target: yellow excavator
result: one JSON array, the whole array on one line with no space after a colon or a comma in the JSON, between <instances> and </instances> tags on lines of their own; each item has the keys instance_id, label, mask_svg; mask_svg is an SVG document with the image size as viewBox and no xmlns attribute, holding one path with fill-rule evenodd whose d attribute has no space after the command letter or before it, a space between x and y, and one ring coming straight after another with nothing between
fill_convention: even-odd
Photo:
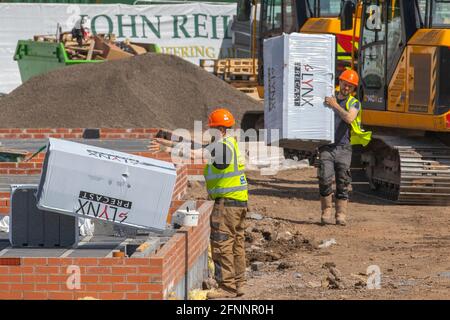
<instances>
[{"instance_id":1,"label":"yellow excavator","mask_svg":"<svg viewBox=\"0 0 450 320\"><path fill-rule=\"evenodd\" d=\"M364 0L359 2L361 26L359 36L358 69L360 76L358 96L362 103L364 128L374 131L373 141L362 152L361 159L372 188L384 196L399 203L420 204L450 204L450 26L450 0ZM343 15L344 25L351 26L352 15Z\"/></svg>"}]
</instances>

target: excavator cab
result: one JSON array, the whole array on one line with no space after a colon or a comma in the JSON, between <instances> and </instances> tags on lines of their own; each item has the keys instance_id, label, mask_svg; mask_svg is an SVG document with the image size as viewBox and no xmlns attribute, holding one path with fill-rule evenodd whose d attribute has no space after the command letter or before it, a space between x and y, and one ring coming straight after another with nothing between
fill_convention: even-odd
<instances>
[{"instance_id":1,"label":"excavator cab","mask_svg":"<svg viewBox=\"0 0 450 320\"><path fill-rule=\"evenodd\" d=\"M363 126L374 132L372 141L361 156L371 187L378 192L399 203L430 204L450 204L450 33L450 0L363 0L359 43L358 68L360 79L358 90L358 97L362 104L363 113L362 120Z\"/></svg>"},{"instance_id":2,"label":"excavator cab","mask_svg":"<svg viewBox=\"0 0 450 320\"><path fill-rule=\"evenodd\" d=\"M445 71L450 70L450 0L411 0L407 1L385 0L365 0L363 3L362 20L358 67L361 80L359 88L359 97L367 111L365 117L368 125L390 126L389 118L395 117L399 126L408 129L412 129L432 131L448 131L446 124L434 126L431 119L435 116L446 114L450 109L450 73ZM418 118L414 120L408 116L413 114L429 120L422 121Z\"/></svg>"}]
</instances>

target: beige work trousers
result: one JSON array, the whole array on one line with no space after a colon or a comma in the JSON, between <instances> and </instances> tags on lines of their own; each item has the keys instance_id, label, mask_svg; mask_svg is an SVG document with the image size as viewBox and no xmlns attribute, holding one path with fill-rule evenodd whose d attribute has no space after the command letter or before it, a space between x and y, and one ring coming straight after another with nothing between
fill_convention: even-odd
<instances>
[{"instance_id":1,"label":"beige work trousers","mask_svg":"<svg viewBox=\"0 0 450 320\"><path fill-rule=\"evenodd\" d=\"M230 291L234 292L237 287L241 287L245 282L245 272L246 268L245 253L245 219L247 211L247 207L228 206L222 202L215 204L210 218L211 232L211 241L212 257L215 269L215 278L221 288Z\"/></svg>"}]
</instances>

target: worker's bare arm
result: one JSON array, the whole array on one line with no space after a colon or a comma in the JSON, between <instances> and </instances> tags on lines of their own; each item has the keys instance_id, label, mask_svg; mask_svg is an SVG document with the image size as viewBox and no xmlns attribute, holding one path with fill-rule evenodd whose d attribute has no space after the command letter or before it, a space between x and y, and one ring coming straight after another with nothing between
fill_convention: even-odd
<instances>
[{"instance_id":1,"label":"worker's bare arm","mask_svg":"<svg viewBox=\"0 0 450 320\"><path fill-rule=\"evenodd\" d=\"M160 151L170 153L172 153L175 146L177 142L161 138L156 138L151 141L151 142L149 146L149 150L153 152L157 152ZM189 157L192 159L202 159L204 156L204 149L202 148L191 150L193 149L189 149L190 155L184 154L185 151L186 153L186 148L179 148L181 149L177 152L176 156L181 157Z\"/></svg>"}]
</instances>

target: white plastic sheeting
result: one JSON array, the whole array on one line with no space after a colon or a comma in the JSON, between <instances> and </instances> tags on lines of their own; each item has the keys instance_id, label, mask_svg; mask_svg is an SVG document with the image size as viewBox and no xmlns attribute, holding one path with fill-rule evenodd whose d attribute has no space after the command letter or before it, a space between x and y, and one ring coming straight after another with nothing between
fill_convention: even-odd
<instances>
[{"instance_id":1,"label":"white plastic sheeting","mask_svg":"<svg viewBox=\"0 0 450 320\"><path fill-rule=\"evenodd\" d=\"M267 142L272 144L279 143L283 147L283 141L292 140L309 143L314 146L334 142L334 112L324 104L324 97L334 95L336 41L334 35L320 34L310 34L292 33L264 40L264 73L265 95L265 121L266 129L279 129L279 136L269 130Z\"/></svg>"},{"instance_id":2,"label":"white plastic sheeting","mask_svg":"<svg viewBox=\"0 0 450 320\"><path fill-rule=\"evenodd\" d=\"M4 217L0 219L0 232L3 232L8 233L10 228L10 223L9 216L4 216Z\"/></svg>"},{"instance_id":3,"label":"white plastic sheeting","mask_svg":"<svg viewBox=\"0 0 450 320\"><path fill-rule=\"evenodd\" d=\"M80 236L92 236L94 235L95 225L91 220L92 219L80 218L78 219L79 231Z\"/></svg>"}]
</instances>

